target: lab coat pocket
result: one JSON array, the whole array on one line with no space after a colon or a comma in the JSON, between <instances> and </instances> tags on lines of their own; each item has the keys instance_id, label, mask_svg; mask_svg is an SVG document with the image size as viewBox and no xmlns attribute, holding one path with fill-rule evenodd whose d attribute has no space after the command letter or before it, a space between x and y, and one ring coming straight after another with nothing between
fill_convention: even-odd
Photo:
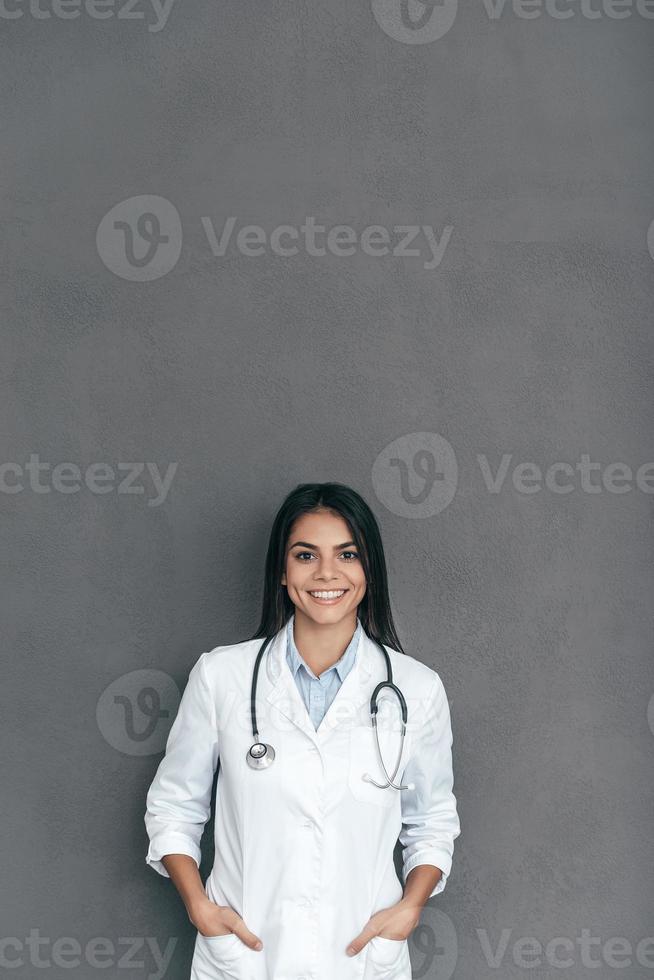
<instances>
[{"instance_id":1,"label":"lab coat pocket","mask_svg":"<svg viewBox=\"0 0 654 980\"><path fill-rule=\"evenodd\" d=\"M348 771L348 783L351 794L358 801L383 808L389 808L393 806L400 791L390 786L378 787L364 777L368 775L378 783L385 784L387 780L380 764L373 727L370 723L366 726L355 726L351 729L349 766ZM378 727L379 742L385 766L390 776L392 776L401 742L401 731ZM403 766L401 765L394 782L399 783Z\"/></svg>"},{"instance_id":2,"label":"lab coat pocket","mask_svg":"<svg viewBox=\"0 0 654 980\"><path fill-rule=\"evenodd\" d=\"M236 934L232 933L210 937L204 936L198 932L196 938L191 974L191 980L214 980L218 977L233 980L239 980L238 961L247 947Z\"/></svg>"},{"instance_id":3,"label":"lab coat pocket","mask_svg":"<svg viewBox=\"0 0 654 980\"><path fill-rule=\"evenodd\" d=\"M372 972L368 971L371 977L377 978L388 977L399 978L410 977L410 960L408 952L408 940L395 940L375 935L368 943L370 964L374 967Z\"/></svg>"}]
</instances>

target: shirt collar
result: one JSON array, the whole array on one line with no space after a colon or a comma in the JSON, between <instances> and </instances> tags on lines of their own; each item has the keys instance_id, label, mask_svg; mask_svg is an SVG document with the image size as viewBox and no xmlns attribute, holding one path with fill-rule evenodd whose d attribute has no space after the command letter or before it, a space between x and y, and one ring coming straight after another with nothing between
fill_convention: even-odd
<instances>
[{"instance_id":1,"label":"shirt collar","mask_svg":"<svg viewBox=\"0 0 654 980\"><path fill-rule=\"evenodd\" d=\"M356 656L362 629L361 623L357 616L357 626L350 642L341 657L329 670L335 668L342 682L353 666ZM303 664L310 676L314 676L312 672L299 652L294 641L293 632L294 614L292 614L286 626L287 652L286 657L294 677Z\"/></svg>"}]
</instances>

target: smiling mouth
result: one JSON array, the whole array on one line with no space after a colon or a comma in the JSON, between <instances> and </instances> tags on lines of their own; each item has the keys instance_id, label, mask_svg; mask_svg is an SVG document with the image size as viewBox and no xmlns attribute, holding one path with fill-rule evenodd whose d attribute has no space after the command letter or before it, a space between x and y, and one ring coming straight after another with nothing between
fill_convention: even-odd
<instances>
[{"instance_id":1,"label":"smiling mouth","mask_svg":"<svg viewBox=\"0 0 654 980\"><path fill-rule=\"evenodd\" d=\"M308 594L316 601L323 603L333 603L339 601L348 590L346 589L340 589L338 590L308 590Z\"/></svg>"}]
</instances>

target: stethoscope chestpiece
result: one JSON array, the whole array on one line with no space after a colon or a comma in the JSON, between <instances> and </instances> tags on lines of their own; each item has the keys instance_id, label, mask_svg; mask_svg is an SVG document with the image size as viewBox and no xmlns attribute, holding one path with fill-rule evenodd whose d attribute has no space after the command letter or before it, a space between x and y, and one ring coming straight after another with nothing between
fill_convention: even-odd
<instances>
[{"instance_id":1,"label":"stethoscope chestpiece","mask_svg":"<svg viewBox=\"0 0 654 980\"><path fill-rule=\"evenodd\" d=\"M251 768L257 770L261 770L269 767L273 762L275 758L275 752L272 746L267 743L257 742L251 746L246 755L246 761Z\"/></svg>"}]
</instances>

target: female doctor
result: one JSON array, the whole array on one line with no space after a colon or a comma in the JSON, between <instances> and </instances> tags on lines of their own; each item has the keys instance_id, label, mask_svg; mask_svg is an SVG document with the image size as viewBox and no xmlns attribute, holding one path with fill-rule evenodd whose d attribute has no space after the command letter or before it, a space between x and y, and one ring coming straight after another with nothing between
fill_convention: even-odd
<instances>
[{"instance_id":1,"label":"female doctor","mask_svg":"<svg viewBox=\"0 0 654 980\"><path fill-rule=\"evenodd\" d=\"M450 714L443 684L435 670L403 653L391 615L384 553L376 518L360 495L340 483L302 484L289 494L274 519L267 552L261 623L253 638L204 652L193 666L157 772L147 794L146 828L150 842L146 862L175 884L197 931L190 980L412 980L408 941L427 899L443 891L452 864L453 844L460 831L453 785ZM199 873L201 836L209 815L213 778L217 768L214 865L204 887ZM402 887L392 856L398 838L402 847Z\"/></svg>"}]
</instances>

